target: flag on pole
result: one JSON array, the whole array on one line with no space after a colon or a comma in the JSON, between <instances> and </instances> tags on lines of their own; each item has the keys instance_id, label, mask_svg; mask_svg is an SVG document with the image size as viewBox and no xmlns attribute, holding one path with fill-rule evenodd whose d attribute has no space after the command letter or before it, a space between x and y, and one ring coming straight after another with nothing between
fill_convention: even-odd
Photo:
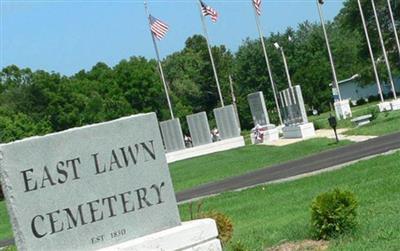
<instances>
[{"instance_id":1,"label":"flag on pole","mask_svg":"<svg viewBox=\"0 0 400 251\"><path fill-rule=\"evenodd\" d=\"M203 16L210 16L212 21L215 22L216 22L218 18L218 14L216 10L215 10L211 7L205 4L203 1L199 0L201 4L201 7Z\"/></svg>"},{"instance_id":2,"label":"flag on pole","mask_svg":"<svg viewBox=\"0 0 400 251\"><path fill-rule=\"evenodd\" d=\"M156 18L151 15L150 16L150 25L152 34L159 40L161 40L165 36L168 31L169 28L167 24Z\"/></svg>"},{"instance_id":3,"label":"flag on pole","mask_svg":"<svg viewBox=\"0 0 400 251\"><path fill-rule=\"evenodd\" d=\"M256 12L260 17L261 13L261 0L252 0L253 2L254 7L255 7Z\"/></svg>"}]
</instances>

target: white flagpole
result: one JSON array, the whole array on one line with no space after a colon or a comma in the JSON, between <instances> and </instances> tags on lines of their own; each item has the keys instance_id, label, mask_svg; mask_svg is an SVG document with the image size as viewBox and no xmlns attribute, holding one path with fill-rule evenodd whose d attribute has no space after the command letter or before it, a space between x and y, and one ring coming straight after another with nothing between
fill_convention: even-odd
<instances>
[{"instance_id":1,"label":"white flagpole","mask_svg":"<svg viewBox=\"0 0 400 251\"><path fill-rule=\"evenodd\" d=\"M201 20L202 22L203 30L206 40L210 57L213 70L215 79L217 86L219 97L221 102L221 106L224 107L224 103L222 95L220 86L216 69L212 53L211 48L209 41L207 29L203 14L202 13L202 7L200 1L198 3L199 7Z\"/></svg>"},{"instance_id":2,"label":"white flagpole","mask_svg":"<svg viewBox=\"0 0 400 251\"><path fill-rule=\"evenodd\" d=\"M151 30L151 23L150 16L148 10L147 3L146 1L144 2L146 14L148 18L149 23L149 27L153 43L157 58L159 71L160 72L160 76L163 83L164 88L168 104L171 117L171 119L174 119L174 115L168 91L167 85L165 79L161 62L160 58L159 53L158 47L153 33Z\"/></svg>"},{"instance_id":3,"label":"white flagpole","mask_svg":"<svg viewBox=\"0 0 400 251\"><path fill-rule=\"evenodd\" d=\"M339 101L342 101L341 93L340 91L338 82L332 54L328 37L327 32L325 26L325 22L322 11L321 4L318 0L316 1L322 27L325 39L326 45L328 52L330 63L332 72L333 80L334 87L337 89Z\"/></svg>"},{"instance_id":4,"label":"white flagpole","mask_svg":"<svg viewBox=\"0 0 400 251\"><path fill-rule=\"evenodd\" d=\"M386 65L388 73L389 80L391 85L394 99L397 99L397 97L393 79L391 70L390 65L387 54L381 30L379 20L376 9L374 0L371 0L372 5L376 23L379 37Z\"/></svg>"},{"instance_id":5,"label":"white flagpole","mask_svg":"<svg viewBox=\"0 0 400 251\"><path fill-rule=\"evenodd\" d=\"M397 31L395 21L394 19L391 5L390 0L387 0L387 1L389 12L391 19L393 27L395 38L396 42L399 55L400 57L400 44Z\"/></svg>"},{"instance_id":6,"label":"white flagpole","mask_svg":"<svg viewBox=\"0 0 400 251\"><path fill-rule=\"evenodd\" d=\"M257 11L253 3L252 3L254 11L257 27L259 34L264 56L266 63L270 81L272 88L275 102L278 114L279 120L281 125L283 124L282 119L281 113L277 97L276 91L276 87L274 82L270 65L266 49L262 31L260 21L258 16Z\"/></svg>"},{"instance_id":7,"label":"white flagpole","mask_svg":"<svg viewBox=\"0 0 400 251\"><path fill-rule=\"evenodd\" d=\"M371 59L374 73L375 78L378 89L379 94L380 96L381 102L384 102L384 98L383 96L378 73L373 52L370 42L368 31L362 7L360 0L357 0L358 2L359 9L363 25L366 38L368 46Z\"/></svg>"}]
</instances>

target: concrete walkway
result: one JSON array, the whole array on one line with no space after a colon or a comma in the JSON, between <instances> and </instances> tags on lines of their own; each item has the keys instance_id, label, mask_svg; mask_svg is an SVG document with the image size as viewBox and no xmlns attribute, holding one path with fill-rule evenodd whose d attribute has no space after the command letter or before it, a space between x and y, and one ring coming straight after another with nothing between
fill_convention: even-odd
<instances>
[{"instance_id":1,"label":"concrete walkway","mask_svg":"<svg viewBox=\"0 0 400 251\"><path fill-rule=\"evenodd\" d=\"M343 128L337 130L339 140L348 140L354 142L362 142L371 139L375 138L378 136L357 135L345 135L344 133L350 129L346 128ZM287 139L281 138L278 140L273 142L265 143L265 145L276 146L284 146L299 142L305 140L305 139L298 138L300 139ZM321 130L316 130L316 136L312 138L324 138L335 139L335 135L333 130L331 129L319 129Z\"/></svg>"}]
</instances>

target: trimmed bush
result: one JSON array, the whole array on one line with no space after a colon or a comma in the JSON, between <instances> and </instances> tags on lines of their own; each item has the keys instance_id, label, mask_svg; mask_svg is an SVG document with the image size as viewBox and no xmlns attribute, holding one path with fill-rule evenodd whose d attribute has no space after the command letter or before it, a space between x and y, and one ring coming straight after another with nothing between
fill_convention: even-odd
<instances>
[{"instance_id":1,"label":"trimmed bush","mask_svg":"<svg viewBox=\"0 0 400 251\"><path fill-rule=\"evenodd\" d=\"M379 108L376 106L372 107L371 106L368 110L368 112L372 115L371 120L371 121L376 120L380 112L379 113Z\"/></svg>"},{"instance_id":2,"label":"trimmed bush","mask_svg":"<svg viewBox=\"0 0 400 251\"><path fill-rule=\"evenodd\" d=\"M312 211L311 220L311 225L316 238L325 240L337 237L339 235L354 229L357 223L356 222L357 211L358 204L353 193L349 191L344 191L339 189L335 189L332 191L321 194L314 199L311 206Z\"/></svg>"}]
</instances>

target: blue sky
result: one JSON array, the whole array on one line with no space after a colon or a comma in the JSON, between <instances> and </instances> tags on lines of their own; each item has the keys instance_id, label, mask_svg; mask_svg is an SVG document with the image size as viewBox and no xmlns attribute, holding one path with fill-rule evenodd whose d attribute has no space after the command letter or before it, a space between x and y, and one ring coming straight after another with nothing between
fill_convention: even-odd
<instances>
[{"instance_id":1,"label":"blue sky","mask_svg":"<svg viewBox=\"0 0 400 251\"><path fill-rule=\"evenodd\" d=\"M23 67L29 67L34 70L41 69L58 72L63 74L70 75L82 69L89 69L99 61L104 62L111 66L115 65L121 60L135 55L150 58L155 57L144 9L143 0L70 0L66 1L50 0L1 0L1 34L0 45L1 49L0 62L1 67L13 64ZM215 24L207 22L212 45L224 44L234 53L246 37L257 38L258 34L256 29L254 16L250 0L207 0L207 4L215 8L219 13L219 21ZM186 37L202 32L198 8L196 0L147 0L151 14L169 24L170 30L165 39L159 43L160 55L164 57L183 48ZM319 21L315 0L264 0L261 21L265 36L272 32L284 31L288 26L296 27L298 23L308 20L313 21ZM344 0L327 0L324 6L325 17L330 20L337 14L343 5Z\"/></svg>"}]
</instances>

